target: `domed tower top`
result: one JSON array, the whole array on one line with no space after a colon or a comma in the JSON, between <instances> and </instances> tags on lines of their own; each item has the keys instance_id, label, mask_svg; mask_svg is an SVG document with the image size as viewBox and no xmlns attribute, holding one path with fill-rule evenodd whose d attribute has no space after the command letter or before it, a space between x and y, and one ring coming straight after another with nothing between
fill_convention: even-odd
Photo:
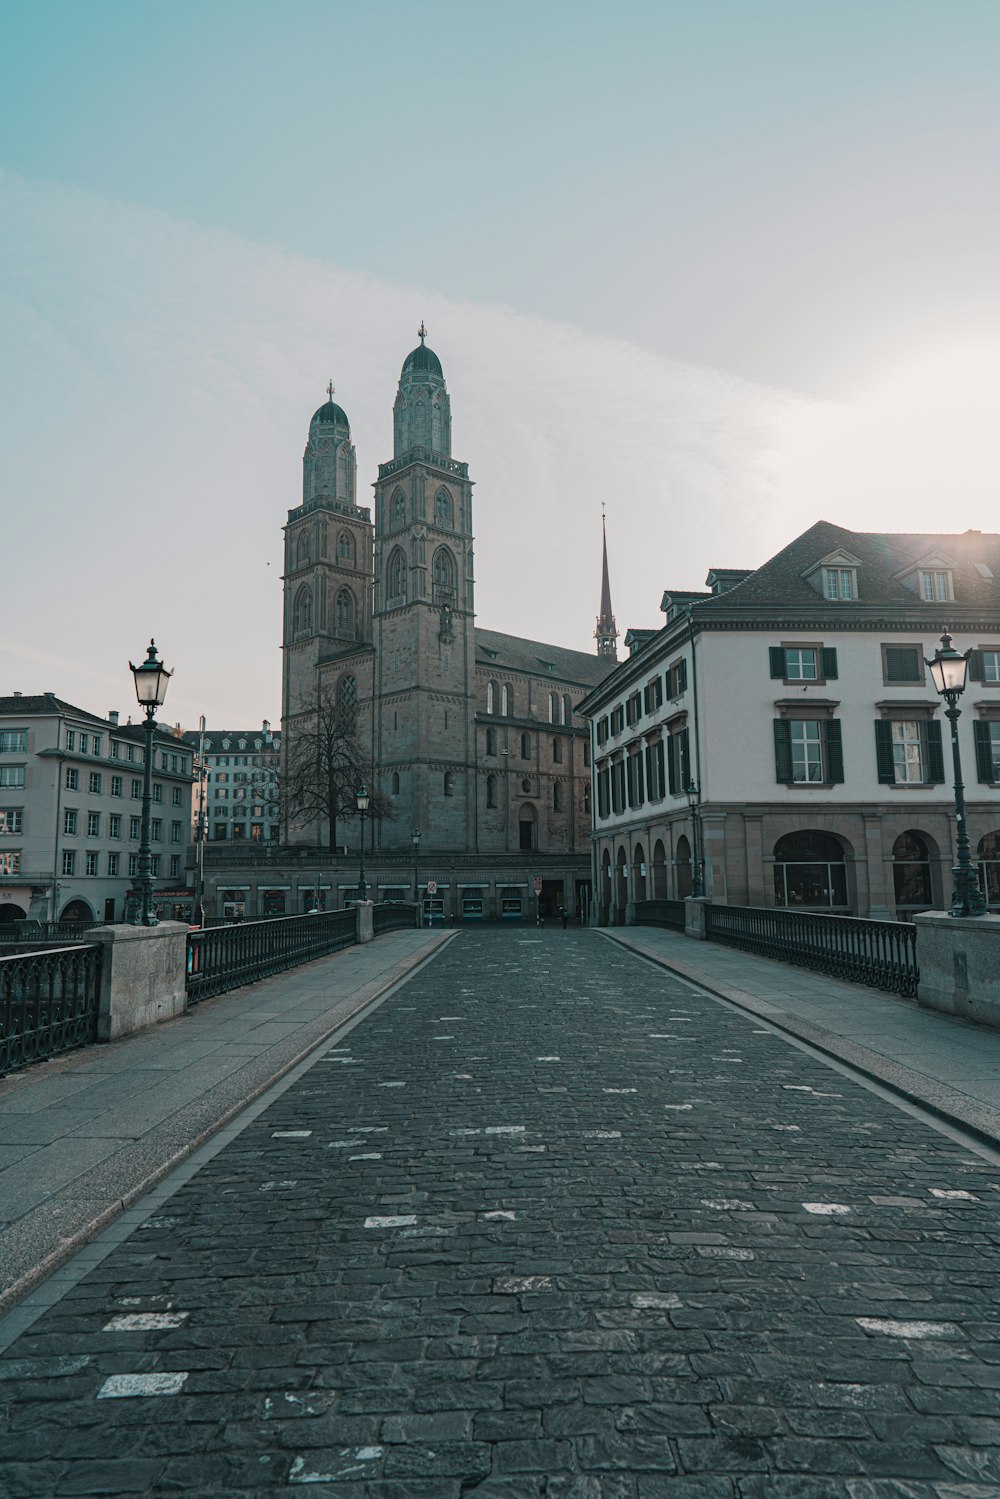
<instances>
[{"instance_id":1,"label":"domed tower top","mask_svg":"<svg viewBox=\"0 0 1000 1499\"><path fill-rule=\"evenodd\" d=\"M356 502L356 459L347 415L333 399L334 388L331 381L327 388L328 401L316 410L310 422L309 433L303 460L303 502L307 504L325 501L338 505L354 506Z\"/></svg>"},{"instance_id":2,"label":"domed tower top","mask_svg":"<svg viewBox=\"0 0 1000 1499\"><path fill-rule=\"evenodd\" d=\"M450 457L451 451L450 401L445 384L442 366L438 357L425 343L427 331L422 321L418 333L421 342L407 357L403 364L394 409L394 457L398 458L419 446L441 456Z\"/></svg>"}]
</instances>

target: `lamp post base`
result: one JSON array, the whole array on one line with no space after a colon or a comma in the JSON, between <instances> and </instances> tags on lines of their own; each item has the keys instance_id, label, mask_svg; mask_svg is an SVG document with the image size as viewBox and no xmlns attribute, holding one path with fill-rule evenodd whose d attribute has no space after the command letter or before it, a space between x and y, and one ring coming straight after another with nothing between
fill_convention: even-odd
<instances>
[{"instance_id":1,"label":"lamp post base","mask_svg":"<svg viewBox=\"0 0 1000 1499\"><path fill-rule=\"evenodd\" d=\"M956 917L974 917L988 915L988 908L986 898L981 889L975 871L971 865L960 864L953 867L954 889L949 915Z\"/></svg>"}]
</instances>

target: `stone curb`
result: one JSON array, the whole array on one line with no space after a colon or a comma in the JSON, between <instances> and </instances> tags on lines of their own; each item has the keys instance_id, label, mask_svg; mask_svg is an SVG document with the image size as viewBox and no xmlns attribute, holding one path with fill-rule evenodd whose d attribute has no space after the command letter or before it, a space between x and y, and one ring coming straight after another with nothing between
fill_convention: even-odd
<instances>
[{"instance_id":1,"label":"stone curb","mask_svg":"<svg viewBox=\"0 0 1000 1499\"><path fill-rule=\"evenodd\" d=\"M351 1019L368 1007L451 941L456 933L441 932L424 948L397 963L373 980L338 1001L325 1015L303 1025L298 1031L218 1082L197 1099L42 1202L0 1234L0 1316L6 1314L36 1286L174 1170L197 1149ZM218 998L237 996L240 989Z\"/></svg>"},{"instance_id":2,"label":"stone curb","mask_svg":"<svg viewBox=\"0 0 1000 1499\"><path fill-rule=\"evenodd\" d=\"M937 1117L970 1133L991 1146L1000 1146L1000 1111L860 1045L846 1040L822 1026L801 1019L771 1003L716 979L694 965L663 956L636 939L612 930L601 929L601 935L714 995L729 1002L855 1069L908 1101L918 1105Z\"/></svg>"}]
</instances>

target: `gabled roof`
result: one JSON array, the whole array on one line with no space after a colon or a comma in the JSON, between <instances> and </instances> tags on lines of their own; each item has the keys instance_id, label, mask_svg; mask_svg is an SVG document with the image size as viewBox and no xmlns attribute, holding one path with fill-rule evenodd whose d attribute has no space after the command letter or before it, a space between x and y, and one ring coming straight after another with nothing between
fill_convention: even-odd
<instances>
[{"instance_id":1,"label":"gabled roof","mask_svg":"<svg viewBox=\"0 0 1000 1499\"><path fill-rule=\"evenodd\" d=\"M588 687L596 685L614 670L616 663L613 659L476 627L475 632L476 665L541 677Z\"/></svg>"},{"instance_id":2,"label":"gabled roof","mask_svg":"<svg viewBox=\"0 0 1000 1499\"><path fill-rule=\"evenodd\" d=\"M101 726L105 730L113 727L107 719L103 719L86 710L81 709L59 698L54 693L26 694L0 696L0 715L21 717L36 716L68 716Z\"/></svg>"}]
</instances>

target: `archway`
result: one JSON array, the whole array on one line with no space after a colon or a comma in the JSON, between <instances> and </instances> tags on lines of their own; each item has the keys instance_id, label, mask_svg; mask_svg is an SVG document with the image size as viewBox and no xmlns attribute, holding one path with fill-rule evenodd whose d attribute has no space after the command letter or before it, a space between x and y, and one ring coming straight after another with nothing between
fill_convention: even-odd
<instances>
[{"instance_id":1,"label":"archway","mask_svg":"<svg viewBox=\"0 0 1000 1499\"><path fill-rule=\"evenodd\" d=\"M15 904L10 902L5 902L0 905L0 925L3 925L22 921L26 919L26 912L21 908Z\"/></svg>"},{"instance_id":2,"label":"archway","mask_svg":"<svg viewBox=\"0 0 1000 1499\"><path fill-rule=\"evenodd\" d=\"M892 852L895 901L897 916L903 916L933 907L932 856L926 835L913 830L906 830L895 839Z\"/></svg>"},{"instance_id":3,"label":"archway","mask_svg":"<svg viewBox=\"0 0 1000 1499\"><path fill-rule=\"evenodd\" d=\"M774 846L774 896L775 906L849 910L845 849L842 841L832 834L820 830L806 829L779 837Z\"/></svg>"},{"instance_id":4,"label":"archway","mask_svg":"<svg viewBox=\"0 0 1000 1499\"><path fill-rule=\"evenodd\" d=\"M663 899L667 897L667 880L665 847L662 840L657 840L654 846L651 868L653 899Z\"/></svg>"},{"instance_id":5,"label":"archway","mask_svg":"<svg viewBox=\"0 0 1000 1499\"><path fill-rule=\"evenodd\" d=\"M687 835L681 834L677 841L675 849L675 867L676 899L684 899L691 896L693 887L692 878L692 871L691 848Z\"/></svg>"},{"instance_id":6,"label":"archway","mask_svg":"<svg viewBox=\"0 0 1000 1499\"><path fill-rule=\"evenodd\" d=\"M90 922L94 920L94 914L88 903L82 899L74 899L65 906L59 918L61 922Z\"/></svg>"},{"instance_id":7,"label":"archway","mask_svg":"<svg viewBox=\"0 0 1000 1499\"><path fill-rule=\"evenodd\" d=\"M642 901L646 899L646 869L644 849L642 843L637 843L633 852L633 888L632 897L634 901Z\"/></svg>"},{"instance_id":8,"label":"archway","mask_svg":"<svg viewBox=\"0 0 1000 1499\"><path fill-rule=\"evenodd\" d=\"M619 924L624 924L625 916L625 908L628 901L628 864L626 851L624 847L620 845L617 856L615 890L615 902L618 913L617 920Z\"/></svg>"},{"instance_id":9,"label":"archway","mask_svg":"<svg viewBox=\"0 0 1000 1499\"><path fill-rule=\"evenodd\" d=\"M529 804L524 804L520 809L518 818L519 830L519 849L527 851L537 849L537 819L535 808Z\"/></svg>"}]
</instances>

